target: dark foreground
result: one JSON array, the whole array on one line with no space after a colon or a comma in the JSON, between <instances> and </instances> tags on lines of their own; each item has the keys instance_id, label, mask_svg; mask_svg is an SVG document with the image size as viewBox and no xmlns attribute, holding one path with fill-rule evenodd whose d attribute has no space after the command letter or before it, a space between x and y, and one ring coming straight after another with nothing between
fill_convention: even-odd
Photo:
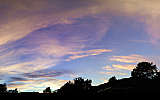
<instances>
[{"instance_id":1,"label":"dark foreground","mask_svg":"<svg viewBox=\"0 0 160 100\"><path fill-rule=\"evenodd\" d=\"M1 93L0 96L4 96L21 97L28 97L32 96L37 97L63 97L61 96L72 97L77 96L81 97L85 96L86 97L114 97L112 98L119 97L140 97L138 96L145 97L154 97L160 95L160 81L158 80L137 80L139 81L134 80L131 78L127 78L119 80L118 80L99 85L100 86L91 86L90 89L86 90L84 90L81 88L77 88L77 89L69 87L71 88L69 88L63 89L63 91L59 89L57 92L51 93L43 93L33 92L15 93Z\"/></svg>"}]
</instances>

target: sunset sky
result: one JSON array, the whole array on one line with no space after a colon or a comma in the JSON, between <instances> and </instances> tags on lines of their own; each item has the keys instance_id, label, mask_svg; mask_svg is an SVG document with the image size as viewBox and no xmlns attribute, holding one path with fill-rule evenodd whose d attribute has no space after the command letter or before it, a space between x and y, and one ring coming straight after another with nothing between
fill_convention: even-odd
<instances>
[{"instance_id":1,"label":"sunset sky","mask_svg":"<svg viewBox=\"0 0 160 100\"><path fill-rule=\"evenodd\" d=\"M97 85L106 82L112 76L116 76L118 79L126 77L130 77L130 73L137 63L143 61L148 61L153 62L158 66L160 66L160 25L160 0L0 0L0 83L7 83L9 89L13 89L17 88L21 91L41 91L50 86L53 91L59 88L69 80L72 80L77 77L81 77L94 80L93 81L92 85Z\"/></svg>"}]
</instances>

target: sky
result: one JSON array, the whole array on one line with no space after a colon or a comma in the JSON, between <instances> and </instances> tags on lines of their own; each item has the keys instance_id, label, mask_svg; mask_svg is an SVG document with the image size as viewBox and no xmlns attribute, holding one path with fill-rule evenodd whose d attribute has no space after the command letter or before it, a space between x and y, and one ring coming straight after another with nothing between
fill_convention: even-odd
<instances>
[{"instance_id":1,"label":"sky","mask_svg":"<svg viewBox=\"0 0 160 100\"><path fill-rule=\"evenodd\" d=\"M107 82L110 77L115 76L119 79L121 78L130 77L130 73L138 62L147 61L152 62L159 67L160 65L159 61L160 57L160 27L160 0L0 0L0 83L7 83L9 89L13 89L18 88L19 91L38 91L42 92L46 87L51 87L52 90L56 90L62 86L67 82L77 77L82 77L86 79L90 79L93 81L92 85L98 85Z\"/></svg>"}]
</instances>

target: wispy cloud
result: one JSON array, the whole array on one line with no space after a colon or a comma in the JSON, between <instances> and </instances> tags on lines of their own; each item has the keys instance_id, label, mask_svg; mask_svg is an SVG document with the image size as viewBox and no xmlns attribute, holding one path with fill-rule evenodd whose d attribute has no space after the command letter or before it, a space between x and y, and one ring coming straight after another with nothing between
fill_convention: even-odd
<instances>
[{"instance_id":1,"label":"wispy cloud","mask_svg":"<svg viewBox=\"0 0 160 100\"><path fill-rule=\"evenodd\" d=\"M14 77L14 76L9 78L11 79L10 82L18 82L16 81L21 82L28 81L28 79L23 77L24 78L20 77Z\"/></svg>"},{"instance_id":2,"label":"wispy cloud","mask_svg":"<svg viewBox=\"0 0 160 100\"><path fill-rule=\"evenodd\" d=\"M63 70L58 71L42 70L41 71L37 71L30 73L18 74L15 76L13 76L9 77L8 82L8 88L11 89L17 88L22 91L34 91L32 90L42 92L46 87L50 87L54 90L55 90L59 88L67 82L69 80L56 79L56 77L61 77L65 75L65 76L68 75L73 75L73 73L69 71L61 71Z\"/></svg>"},{"instance_id":3,"label":"wispy cloud","mask_svg":"<svg viewBox=\"0 0 160 100\"><path fill-rule=\"evenodd\" d=\"M58 63L55 62L54 64L54 61L49 59L47 60L48 59L42 60L44 59L41 59L37 60L29 62L26 62L22 63L24 62L21 63L9 65L7 66L8 65L4 66L0 66L0 70L2 73L0 74L8 73L9 74L24 73L31 72L44 69L54 66L56 66L54 65Z\"/></svg>"},{"instance_id":4,"label":"wispy cloud","mask_svg":"<svg viewBox=\"0 0 160 100\"><path fill-rule=\"evenodd\" d=\"M112 66L108 66L108 65L103 67L102 69L108 71L112 71L125 70L129 70L130 71L134 69L135 67L136 66L132 64L128 65L129 64L122 65L116 64L112 64Z\"/></svg>"},{"instance_id":5,"label":"wispy cloud","mask_svg":"<svg viewBox=\"0 0 160 100\"><path fill-rule=\"evenodd\" d=\"M115 76L119 75L120 76L128 76L129 74L130 73L124 71L126 70L127 71L131 71L134 67L134 65L120 65L112 64L111 66L107 65L103 67L102 68L103 71L100 72L100 74L110 75Z\"/></svg>"},{"instance_id":6,"label":"wispy cloud","mask_svg":"<svg viewBox=\"0 0 160 100\"><path fill-rule=\"evenodd\" d=\"M45 0L33 1L29 0L25 1L14 0L14 2L9 0L5 0L7 1L1 1L1 2L3 6L1 10L2 13L3 11L1 18L2 23L0 23L0 28L1 26L0 33L0 37L1 37L0 41L0 45L6 44L6 43L18 40L19 39L23 38L32 32L39 29L47 27L52 25L61 24L70 24L74 23L74 20L71 19L79 18L92 14L90 7L92 8L97 2L96 0L78 1L70 0L71 2L69 3L64 0L61 1L57 0ZM9 13L4 13L7 11ZM6 17L7 15L7 19Z\"/></svg>"},{"instance_id":7,"label":"wispy cloud","mask_svg":"<svg viewBox=\"0 0 160 100\"><path fill-rule=\"evenodd\" d=\"M120 75L124 76L129 75L127 73L119 72L100 72L101 74L108 75L117 76L115 75Z\"/></svg>"},{"instance_id":8,"label":"wispy cloud","mask_svg":"<svg viewBox=\"0 0 160 100\"><path fill-rule=\"evenodd\" d=\"M145 61L149 61L148 60L146 57L139 55L138 55L132 54L134 55L124 56L113 56L108 60L113 61L114 61L126 63L136 63Z\"/></svg>"},{"instance_id":9,"label":"wispy cloud","mask_svg":"<svg viewBox=\"0 0 160 100\"><path fill-rule=\"evenodd\" d=\"M69 81L67 80L50 79L46 80L42 79L38 79L36 80L32 80L26 81L23 83L12 83L8 84L8 88L11 89L19 88L17 89L19 90L28 91L32 92L33 90L36 91L41 92L47 87L51 87L52 90L54 90L58 89L64 84Z\"/></svg>"},{"instance_id":10,"label":"wispy cloud","mask_svg":"<svg viewBox=\"0 0 160 100\"><path fill-rule=\"evenodd\" d=\"M159 27L160 23L159 20L160 12L159 14L160 6L159 8L160 1L158 0L99 0L100 3L104 3L98 8L97 6L97 10L99 10L103 11L107 10L113 14L120 15L124 15L129 17L130 18L134 18L141 22L145 23L145 29L148 35L151 36L150 41L155 44L156 43L160 40L160 36L159 31L160 33Z\"/></svg>"},{"instance_id":11,"label":"wispy cloud","mask_svg":"<svg viewBox=\"0 0 160 100\"><path fill-rule=\"evenodd\" d=\"M99 55L103 53L110 52L112 52L112 50L108 49L95 49L91 50L84 51L74 52L69 52L71 53L68 53L72 55L67 59L65 60L68 61L69 61L77 59L86 57L91 56Z\"/></svg>"},{"instance_id":12,"label":"wispy cloud","mask_svg":"<svg viewBox=\"0 0 160 100\"><path fill-rule=\"evenodd\" d=\"M108 59L113 62L119 62L127 64L125 65L131 64L135 64L135 65L140 62L152 62L158 66L160 65L159 61L160 57L158 56L146 56L134 54L126 56L113 56Z\"/></svg>"},{"instance_id":13,"label":"wispy cloud","mask_svg":"<svg viewBox=\"0 0 160 100\"><path fill-rule=\"evenodd\" d=\"M43 71L38 71L31 73L24 73L23 75L24 77L33 78L50 78L64 75L65 74L72 74L72 72L68 71L61 71L63 70L59 71L49 71L41 70Z\"/></svg>"},{"instance_id":14,"label":"wispy cloud","mask_svg":"<svg viewBox=\"0 0 160 100\"><path fill-rule=\"evenodd\" d=\"M101 69L108 71L114 71L115 70L114 67L108 66L109 65L105 66Z\"/></svg>"},{"instance_id":15,"label":"wispy cloud","mask_svg":"<svg viewBox=\"0 0 160 100\"><path fill-rule=\"evenodd\" d=\"M132 71L135 67L134 65L119 65L113 64L112 66L117 69L126 70Z\"/></svg>"}]
</instances>

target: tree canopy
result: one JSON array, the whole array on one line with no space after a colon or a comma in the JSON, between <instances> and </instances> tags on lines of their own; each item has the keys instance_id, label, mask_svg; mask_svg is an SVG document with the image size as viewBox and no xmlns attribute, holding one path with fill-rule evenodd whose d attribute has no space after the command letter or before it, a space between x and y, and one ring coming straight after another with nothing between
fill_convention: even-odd
<instances>
[{"instance_id":1,"label":"tree canopy","mask_svg":"<svg viewBox=\"0 0 160 100\"><path fill-rule=\"evenodd\" d=\"M50 87L47 87L44 91L43 89L43 93L51 93L51 91Z\"/></svg>"},{"instance_id":2,"label":"tree canopy","mask_svg":"<svg viewBox=\"0 0 160 100\"><path fill-rule=\"evenodd\" d=\"M153 79L157 77L158 75L158 71L156 65L153 65L153 63L147 62L140 62L142 63L138 63L136 67L136 69L135 67L131 73L131 76L135 79Z\"/></svg>"}]
</instances>

